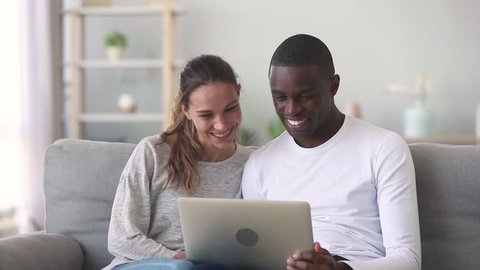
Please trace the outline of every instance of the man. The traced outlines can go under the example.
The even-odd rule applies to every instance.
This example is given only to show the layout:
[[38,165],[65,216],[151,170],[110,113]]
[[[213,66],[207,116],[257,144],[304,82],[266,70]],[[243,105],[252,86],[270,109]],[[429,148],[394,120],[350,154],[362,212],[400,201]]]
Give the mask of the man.
[[286,39],[273,54],[269,70],[270,85],[274,106],[287,131],[252,154],[245,167],[242,182],[243,195],[245,199],[290,200],[309,201],[311,208],[313,232],[315,242],[313,249],[294,253],[287,260],[287,269],[300,269],[411,270],[420,269],[421,261],[419,228],[414,169],[412,159],[408,147],[401,137],[394,133],[369,124],[359,119],[347,116],[340,112],[333,101],[339,87],[340,77],[335,72],[331,54],[323,42],[312,36],[301,34]]

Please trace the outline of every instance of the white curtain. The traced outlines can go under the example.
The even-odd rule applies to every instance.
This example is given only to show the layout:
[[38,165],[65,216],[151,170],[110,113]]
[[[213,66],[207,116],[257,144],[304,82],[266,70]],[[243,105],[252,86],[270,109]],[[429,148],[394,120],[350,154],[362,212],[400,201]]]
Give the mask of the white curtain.
[[19,3],[14,1],[7,1],[2,4],[0,11],[0,32],[2,36],[0,54],[0,93],[2,97],[0,107],[0,149],[3,151],[0,155],[0,170],[3,174],[0,178],[0,237],[16,233],[18,229],[13,218],[14,209],[20,204],[22,185],[21,180],[23,171],[20,166],[22,159],[22,154],[20,150],[20,86],[20,62],[19,35],[20,31],[19,20],[20,16],[19,9]]
[[45,202],[43,184],[43,156],[45,148],[51,143],[62,136],[62,103],[63,95],[61,73],[62,62],[61,51],[62,45],[61,32],[61,0],[21,0],[21,50],[22,60],[21,64],[22,92],[21,119],[21,139],[24,156],[23,167],[26,171],[24,188],[25,204],[25,211],[30,230],[40,230],[44,228],[45,214]]

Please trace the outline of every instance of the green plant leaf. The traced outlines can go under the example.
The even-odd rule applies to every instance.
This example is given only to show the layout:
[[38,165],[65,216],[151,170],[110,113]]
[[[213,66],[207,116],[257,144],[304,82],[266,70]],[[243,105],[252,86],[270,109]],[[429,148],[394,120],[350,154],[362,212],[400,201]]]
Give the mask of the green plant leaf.
[[241,127],[238,135],[237,136],[237,142],[241,145],[248,146],[257,145],[257,137],[255,131],[246,127]]
[[281,120],[277,117],[273,118],[275,119],[270,120],[267,126],[267,132],[271,139],[275,138],[285,131],[285,128]]
[[125,35],[117,31],[115,31],[113,32],[107,33],[104,40],[104,43],[106,47],[118,47],[124,49],[127,45],[127,39]]

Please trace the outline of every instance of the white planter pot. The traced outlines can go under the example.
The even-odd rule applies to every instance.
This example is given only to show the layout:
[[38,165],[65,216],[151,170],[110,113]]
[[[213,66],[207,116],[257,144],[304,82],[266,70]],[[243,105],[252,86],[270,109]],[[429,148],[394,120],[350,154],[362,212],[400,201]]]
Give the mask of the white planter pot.
[[106,49],[107,57],[109,61],[116,61],[120,60],[123,56],[123,49],[118,47],[107,47]]

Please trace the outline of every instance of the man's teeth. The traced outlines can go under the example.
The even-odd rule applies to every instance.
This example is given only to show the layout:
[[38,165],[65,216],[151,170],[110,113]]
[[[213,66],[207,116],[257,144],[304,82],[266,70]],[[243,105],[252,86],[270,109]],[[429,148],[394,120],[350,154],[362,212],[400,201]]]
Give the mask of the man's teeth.
[[287,122],[292,126],[297,126],[302,124],[306,121],[304,120],[291,120],[287,119]]

